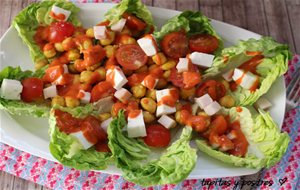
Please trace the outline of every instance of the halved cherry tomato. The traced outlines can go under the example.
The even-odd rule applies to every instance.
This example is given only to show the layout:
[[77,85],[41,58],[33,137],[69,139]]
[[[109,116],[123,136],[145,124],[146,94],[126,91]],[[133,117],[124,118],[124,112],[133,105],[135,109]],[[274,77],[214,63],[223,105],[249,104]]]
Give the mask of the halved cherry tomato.
[[203,96],[205,94],[209,94],[212,99],[217,101],[221,98],[226,94],[226,89],[224,85],[220,82],[213,80],[209,80],[204,83],[197,89],[196,94],[198,97]]
[[68,22],[61,21],[59,22],[55,22],[50,25],[49,34],[48,40],[54,43],[63,41],[66,38],[73,35],[75,31],[75,28],[73,24]]
[[22,88],[21,99],[25,102],[32,102],[40,99],[43,98],[43,82],[42,80],[38,78],[33,77],[31,78],[27,78],[23,80],[22,79],[23,90]]
[[132,30],[138,31],[142,31],[147,26],[145,22],[144,22],[140,19],[133,15],[125,12],[122,16],[122,17],[126,19],[126,25]]
[[145,138],[144,136],[144,141],[148,146],[157,147],[165,147],[169,145],[171,138],[171,136],[170,131],[163,126],[159,124],[153,124],[146,127],[147,136]]
[[148,58],[147,56],[141,48],[137,45],[133,44],[128,44],[130,45],[122,45],[116,52],[116,58],[119,64],[123,66],[125,68],[129,70],[136,70],[140,68],[142,66],[146,64]]
[[107,135],[105,131],[100,127],[100,121],[96,118],[93,116],[89,116],[85,118],[84,119],[81,123],[80,126],[82,132],[85,137],[90,143],[95,144],[98,142],[102,142],[107,140]]
[[101,82],[94,86],[91,92],[91,102],[95,102],[103,98],[107,97],[111,95],[115,92],[115,90],[111,84],[111,83],[107,81],[102,81],[104,82]]
[[206,53],[212,53],[218,48],[219,44],[218,40],[215,36],[207,34],[199,34],[192,36],[189,40],[189,47],[191,51],[194,51]]
[[[183,73],[178,73],[176,67],[173,67],[171,70],[171,75],[170,73],[169,81],[171,81],[173,85],[178,87],[181,88],[186,88],[186,83],[185,85],[184,80]],[[195,65],[191,65],[190,69],[189,70],[190,72],[194,72],[199,74],[199,71],[197,66]]]
[[173,32],[171,33],[170,33],[165,36],[164,37],[161,42],[162,51],[168,56],[172,58],[177,59],[181,57],[185,57],[188,53],[189,50],[188,45],[188,39],[185,33],[183,32]]

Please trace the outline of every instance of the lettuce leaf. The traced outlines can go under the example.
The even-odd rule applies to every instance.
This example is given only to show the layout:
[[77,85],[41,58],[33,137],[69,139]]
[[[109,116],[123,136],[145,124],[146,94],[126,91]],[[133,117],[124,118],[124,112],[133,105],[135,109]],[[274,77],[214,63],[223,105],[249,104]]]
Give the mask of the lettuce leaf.
[[[75,138],[71,136],[59,131],[58,127],[56,125],[56,119],[54,115],[54,109],[52,108],[49,120],[50,129],[49,127],[50,139],[50,143],[49,148],[52,155],[60,162],[64,165],[75,168],[81,170],[101,170],[106,168],[108,164],[112,162],[111,154],[97,151],[92,147],[86,150],[82,146],[80,142]],[[59,108],[63,111],[71,113],[75,117],[83,117],[88,115],[89,108],[81,113],[80,110],[73,111],[75,110],[68,108]]]
[[127,12],[133,14],[143,21],[147,24],[146,32],[150,31],[151,27],[155,25],[154,24],[151,12],[148,9],[140,0],[122,0],[119,4],[110,9],[105,15],[105,19],[110,21],[110,25],[111,25],[117,22],[121,19],[124,12]]
[[72,23],[76,26],[80,26],[81,24],[76,15],[80,10],[80,9],[70,2],[63,0],[47,0],[31,4],[20,12],[14,19],[12,24],[18,32],[19,35],[23,41],[29,48],[31,57],[35,63],[42,61],[47,61],[47,60],[40,48],[34,41],[34,36],[39,25],[45,26],[49,25],[55,20],[49,16],[52,6],[55,5],[64,9],[68,10],[72,12],[69,18],[68,17],[68,22]]
[[196,140],[199,149],[210,156],[232,165],[259,169],[265,167],[269,168],[279,162],[282,156],[283,156],[287,149],[289,141],[289,137],[287,133],[281,133],[277,126],[269,114],[261,110],[260,109],[259,114],[252,114],[247,108],[243,107],[243,112],[237,112],[235,107],[228,110],[224,110],[224,113],[229,114],[231,121],[240,120],[241,129],[246,137],[249,144],[247,153],[245,157],[239,157],[235,156],[216,150],[209,146],[205,140]]
[[241,41],[235,46],[230,47],[223,49],[221,55],[217,56],[214,60],[213,66],[205,71],[204,78],[208,78],[213,77],[217,75],[230,69],[235,68],[252,58],[253,56],[245,54],[248,52],[262,52],[262,55],[265,57],[261,63],[257,66],[256,70],[260,77],[260,84],[258,89],[254,92],[252,92],[239,86],[236,88],[238,89],[233,92],[228,93],[235,98],[236,102],[236,106],[242,106],[251,105],[256,102],[256,100],[268,91],[275,80],[286,72],[288,68],[288,61],[291,57],[291,54],[288,48],[288,46],[277,43],[272,38],[268,37],[263,37],[258,40],[254,39],[250,39],[246,41]]
[[112,121],[108,129],[109,145],[116,162],[118,168],[121,168],[123,172],[123,177],[128,180],[143,186],[177,183],[186,178],[193,169],[196,163],[197,157],[196,150],[190,147],[189,142],[192,135],[192,130],[189,126],[184,128],[179,139],[177,140],[163,152],[160,158],[148,161],[147,158],[150,154],[150,149],[141,140],[129,138],[125,132],[122,132],[122,128],[126,126],[126,121],[123,112],[120,112],[117,118]]

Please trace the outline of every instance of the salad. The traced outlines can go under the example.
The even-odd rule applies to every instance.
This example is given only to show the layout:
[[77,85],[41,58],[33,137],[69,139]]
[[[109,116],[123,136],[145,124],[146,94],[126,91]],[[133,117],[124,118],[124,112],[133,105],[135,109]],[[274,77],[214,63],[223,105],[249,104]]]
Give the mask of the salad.
[[273,82],[287,71],[287,64],[290,57],[290,51],[286,45],[279,44],[269,37],[241,41],[236,45],[224,48],[222,39],[211,25],[209,19],[199,12],[185,11],[169,20],[159,29],[155,26],[151,13],[140,0],[124,0],[108,11],[103,19],[90,28],[83,28],[76,14],[81,10],[73,4],[62,0],[51,1],[45,0],[31,5],[19,13],[13,21],[13,25],[28,48],[36,69],[35,71],[23,71],[18,67],[6,67],[0,73],[0,108],[14,114],[49,118],[50,152],[61,164],[82,170],[101,170],[112,164],[121,169],[125,179],[144,186],[177,183],[185,179],[195,167],[198,150],[223,162],[238,166],[258,169],[275,165],[286,151],[289,141],[288,134],[280,132],[267,110],[272,105],[263,95],[269,90]]

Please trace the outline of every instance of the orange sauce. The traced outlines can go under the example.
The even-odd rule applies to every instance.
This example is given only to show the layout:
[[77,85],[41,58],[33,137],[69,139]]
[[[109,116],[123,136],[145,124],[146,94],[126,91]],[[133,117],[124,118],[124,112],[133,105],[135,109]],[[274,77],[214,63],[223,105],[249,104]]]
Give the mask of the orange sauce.
[[191,126],[195,131],[200,132],[204,132],[207,128],[207,123],[208,117],[202,116],[196,116],[192,115],[189,111],[185,110],[181,110],[180,115],[180,121],[185,125]]
[[187,71],[183,72],[183,82],[185,86],[183,87],[186,88],[191,88],[195,86],[196,85],[201,82],[201,77],[199,73],[198,72],[190,71]]
[[259,84],[259,79],[257,79],[254,83],[249,90],[252,92],[253,92],[258,88]]
[[113,67],[111,67],[107,72],[106,77],[106,81],[110,82],[112,86],[115,86],[115,82],[114,79],[115,75],[115,71]]
[[178,91],[174,88],[172,89],[170,89],[169,93],[170,91],[169,95],[163,96],[159,102],[157,104],[158,106],[163,105],[161,104],[167,105],[171,107],[174,107],[176,103],[179,98],[179,96]]
[[141,83],[148,74],[146,73],[148,72],[144,72],[142,73],[135,73],[130,76],[127,78],[128,82],[127,84],[132,87],[133,86],[134,86]]
[[64,69],[62,65],[55,65],[57,66],[52,66],[47,68],[43,77],[43,81],[45,82],[49,82],[51,83],[58,79],[58,78],[64,74]]
[[242,112],[243,111],[242,107],[236,107],[236,111],[238,112]]
[[60,13],[61,14],[56,14],[52,11],[50,11],[50,16],[55,19],[60,21],[64,21],[66,18],[64,14]]
[[154,76],[150,74],[146,76],[143,81],[145,86],[150,89],[151,89],[151,90],[155,88],[156,84],[158,79]]
[[140,115],[141,111],[142,110],[131,110],[128,115],[128,118],[132,118],[131,119],[135,118]]
[[244,77],[246,73],[245,71],[240,78],[239,77],[236,81],[235,80],[236,84],[240,85],[241,84]]
[[257,55],[253,57],[249,60],[245,62],[237,68],[243,69],[245,72],[249,71],[253,73],[253,74],[257,74],[256,69],[257,66],[261,63],[264,58],[264,56],[259,54],[260,55]]
[[246,53],[245,51],[246,55],[251,56],[261,55],[262,53],[263,52],[255,51],[246,51]]
[[234,149],[227,151],[231,154],[235,156],[239,156],[244,157],[246,155],[249,143],[248,142],[246,138],[240,128],[240,124],[239,121],[234,121],[236,122],[231,123],[230,128],[237,134],[236,137],[237,138],[232,139],[232,141],[234,145]]
[[81,87],[80,83],[74,83],[76,84],[72,84],[61,86],[58,87],[58,95],[63,97],[67,97],[78,98],[79,94],[80,89],[81,91]]
[[86,66],[91,66],[98,63],[106,56],[106,52],[105,51],[100,45],[95,45],[97,46],[92,46],[85,50],[83,50],[84,58],[84,59]]

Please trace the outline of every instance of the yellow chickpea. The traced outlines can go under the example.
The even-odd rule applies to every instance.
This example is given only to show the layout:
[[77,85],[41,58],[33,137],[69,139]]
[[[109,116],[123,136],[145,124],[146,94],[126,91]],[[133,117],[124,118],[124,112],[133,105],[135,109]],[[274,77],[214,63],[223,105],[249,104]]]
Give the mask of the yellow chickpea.
[[156,90],[154,89],[152,90],[148,89],[146,95],[148,98],[152,98],[150,99],[156,100]]
[[209,117],[205,111],[200,111],[197,113],[198,116],[202,116]]
[[74,98],[70,97],[65,97],[65,102],[67,107],[73,108],[79,106],[80,104],[80,103],[79,99]]
[[62,43],[58,43],[60,42],[54,44],[55,48],[58,52],[63,52],[64,50]]
[[180,97],[185,100],[189,99],[189,98],[194,96],[195,94],[196,89],[194,86],[193,88],[187,89],[180,88]]
[[171,70],[168,70],[164,72],[163,76],[166,80],[167,79],[169,78],[171,74]]
[[151,123],[152,122],[156,119],[154,115],[147,111],[143,111],[143,116],[145,124],[146,123]]
[[103,67],[100,67],[94,71],[97,72],[100,74],[100,81],[102,81],[106,79],[106,69]]
[[155,69],[159,67],[158,65],[154,64],[152,66],[151,64],[148,68],[149,72],[150,72]]
[[150,112],[151,113],[155,113],[156,109],[157,106],[155,101],[153,99],[146,97],[147,98],[142,98],[141,101],[141,105],[143,109]]
[[178,124],[183,124],[181,117],[181,111],[177,111],[175,114],[175,118],[176,122],[180,123]]
[[79,73],[75,68],[74,64],[68,64],[68,69],[70,73],[75,74]]
[[162,69],[165,70],[169,70],[176,66],[176,62],[172,60],[170,60],[168,61],[161,66]]
[[100,63],[98,63],[87,67],[86,69],[89,71],[94,71],[98,68],[100,68],[98,67],[102,64]]
[[80,75],[78,74],[74,74],[73,77],[73,84],[75,84],[80,83]]
[[152,60],[153,60],[155,64],[160,65],[164,64],[167,60],[166,56],[161,52],[157,53],[156,55],[152,56]]
[[80,82],[83,83],[89,83],[91,80],[93,72],[91,71],[84,71],[80,73]]
[[98,116],[101,122],[106,120],[110,118],[111,116],[111,114],[109,113],[100,113],[102,114],[98,114],[100,115]]
[[167,80],[163,78],[160,78],[157,83],[156,88],[157,89],[161,89],[165,88],[168,84]]
[[230,89],[230,85],[228,81],[227,83],[227,81],[223,79],[221,82],[225,87],[227,91],[228,90]]
[[80,53],[78,49],[72,49],[71,51],[70,49],[67,53],[67,57],[69,61],[75,61],[75,60],[80,58]]
[[106,52],[106,56],[109,58],[113,56],[115,54],[117,47],[118,46],[113,45],[115,46],[111,45],[107,45],[109,46],[105,46],[104,48]]
[[93,47],[93,43],[91,39],[85,39],[82,44],[81,48],[81,52],[83,50],[85,50],[91,47],[92,45]]
[[51,58],[55,56],[57,52],[56,51],[54,45],[50,43],[46,44],[43,48],[43,52],[46,58]]
[[71,38],[73,37],[69,37],[65,39],[62,41],[63,50],[64,49],[66,51],[68,51],[72,49],[76,48],[76,45],[73,39]]
[[124,45],[131,44],[137,44],[136,40],[132,37],[126,36],[121,36],[120,43]]
[[225,95],[225,96],[221,98],[219,102],[220,102],[221,105],[227,108],[230,108],[234,106],[235,105],[235,101],[233,97],[229,95]]
[[103,46],[109,45],[114,41],[115,37],[115,32],[113,31],[109,31],[107,34],[107,38],[106,39],[102,39],[100,40],[100,44]]
[[86,35],[89,37],[94,38],[94,29],[92,28],[88,28],[86,31]]
[[148,67],[145,65],[143,65],[143,66],[136,70],[134,71],[137,73],[147,72],[148,71]]
[[42,60],[38,60],[35,64],[35,68],[36,70],[40,69],[48,64],[48,61],[45,59],[40,59]]
[[54,99],[53,97],[51,103],[52,107],[56,105],[63,106],[65,106],[65,99],[63,97],[59,96],[55,96]]
[[131,88],[131,92],[132,92],[134,97],[137,98],[141,98],[145,96],[146,92],[146,87],[142,86],[144,85],[139,84],[137,85],[136,85]]

